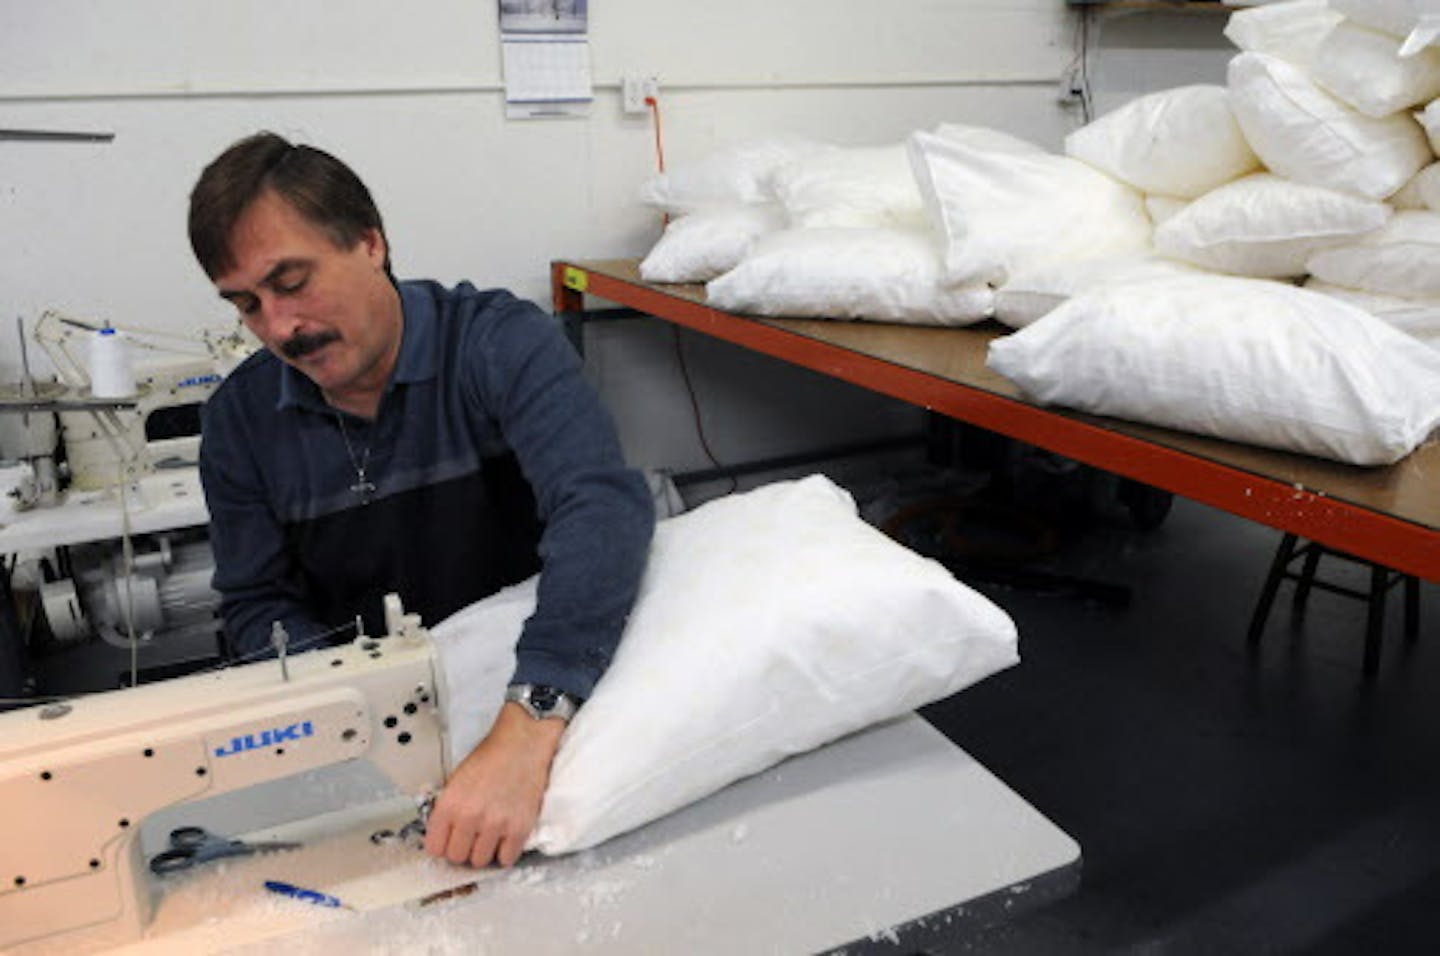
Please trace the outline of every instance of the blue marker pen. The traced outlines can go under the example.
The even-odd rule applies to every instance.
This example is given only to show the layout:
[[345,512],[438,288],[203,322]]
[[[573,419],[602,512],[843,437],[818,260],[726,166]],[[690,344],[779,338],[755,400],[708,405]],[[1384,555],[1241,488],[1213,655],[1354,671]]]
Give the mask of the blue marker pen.
[[302,901],[325,907],[353,909],[335,897],[316,890],[304,888],[280,881],[268,880],[263,883],[266,890]]

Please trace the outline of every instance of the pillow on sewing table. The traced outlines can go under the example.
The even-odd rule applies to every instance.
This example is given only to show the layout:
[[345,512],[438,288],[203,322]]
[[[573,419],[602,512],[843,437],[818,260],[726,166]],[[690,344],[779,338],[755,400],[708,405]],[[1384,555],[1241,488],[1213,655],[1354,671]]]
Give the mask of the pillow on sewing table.
[[[642,587],[613,664],[565,732],[531,847],[551,855],[583,849],[656,819],[791,756],[954,693],[1018,661],[1016,627],[1002,610],[952,577],[940,564],[913,553],[859,519],[851,496],[820,475],[722,498],[658,525]],[[433,628],[452,760],[462,757],[482,738],[499,710],[521,624],[534,606],[534,579],[463,610]]]

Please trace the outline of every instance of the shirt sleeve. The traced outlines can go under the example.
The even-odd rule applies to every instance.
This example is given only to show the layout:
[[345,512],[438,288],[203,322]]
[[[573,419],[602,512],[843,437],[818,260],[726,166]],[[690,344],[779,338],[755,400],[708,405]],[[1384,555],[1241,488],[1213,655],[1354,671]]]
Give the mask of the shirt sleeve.
[[514,454],[533,490],[545,529],[538,547],[542,563],[536,610],[524,627],[517,648],[516,682],[547,684],[586,698],[610,663],[638,590],[654,526],[654,506],[643,476],[625,465],[614,423],[581,373],[580,361],[551,318],[534,305],[505,294],[485,304],[467,339],[466,381]]
[[199,469],[210,517],[210,537],[216,568],[212,583],[221,596],[220,609],[232,654],[249,661],[274,655],[271,638],[273,623],[278,620],[286,628],[291,649],[299,650],[311,646],[323,629],[304,611],[282,528],[264,494],[264,486],[252,451],[256,438],[250,435],[243,409],[226,400],[222,390],[203,406]]

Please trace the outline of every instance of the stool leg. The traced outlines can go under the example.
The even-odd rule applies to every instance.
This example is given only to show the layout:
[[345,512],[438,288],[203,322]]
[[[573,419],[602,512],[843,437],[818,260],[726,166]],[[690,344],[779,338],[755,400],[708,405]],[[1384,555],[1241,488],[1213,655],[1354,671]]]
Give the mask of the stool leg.
[[1414,576],[1406,576],[1404,584],[1405,591],[1404,596],[1404,637],[1407,643],[1415,643],[1419,635],[1419,579]]
[[1297,613],[1302,613],[1312,589],[1322,551],[1321,546],[1312,542],[1308,544],[1299,580],[1293,595],[1292,606]]
[[1368,602],[1367,629],[1364,655],[1363,672],[1367,679],[1374,676],[1378,670],[1385,615],[1385,607],[1388,596],[1387,582],[1390,574],[1385,567],[1371,565],[1371,583]]
[[1251,620],[1247,636],[1248,645],[1253,649],[1258,647],[1269,614],[1285,571],[1294,554],[1297,538],[1293,534],[1285,533],[1276,551]]

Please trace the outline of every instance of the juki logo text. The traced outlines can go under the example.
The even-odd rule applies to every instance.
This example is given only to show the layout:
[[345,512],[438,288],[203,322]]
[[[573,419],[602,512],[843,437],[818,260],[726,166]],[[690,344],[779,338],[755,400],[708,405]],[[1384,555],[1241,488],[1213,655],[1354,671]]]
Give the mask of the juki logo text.
[[284,728],[276,728],[235,737],[225,746],[215,749],[214,753],[215,757],[227,757],[246,752],[268,748],[314,735],[313,721],[296,722]]

